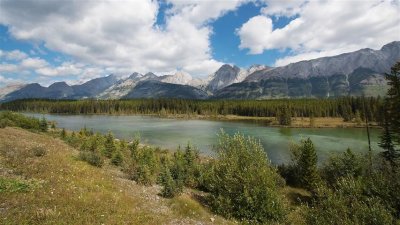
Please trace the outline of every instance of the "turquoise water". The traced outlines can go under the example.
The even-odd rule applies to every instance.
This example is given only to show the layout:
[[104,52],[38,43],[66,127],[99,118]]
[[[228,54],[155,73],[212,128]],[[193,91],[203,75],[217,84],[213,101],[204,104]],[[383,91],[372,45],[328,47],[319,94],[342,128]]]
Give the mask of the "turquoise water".
[[[46,114],[45,117],[49,120],[57,122],[57,126],[71,130],[79,130],[85,126],[89,129],[93,129],[96,132],[105,133],[109,131],[113,132],[117,138],[131,140],[138,133],[140,133],[142,143],[148,144],[174,150],[180,145],[184,146],[189,142],[197,147],[203,154],[212,154],[212,146],[216,143],[217,137],[217,133],[222,129],[229,134],[233,134],[237,132],[252,136],[260,140],[270,160],[275,164],[285,163],[290,160],[289,146],[291,142],[297,142],[303,138],[310,137],[315,144],[320,162],[327,158],[331,153],[337,152],[341,152],[349,148],[356,152],[368,152],[367,134],[365,129],[353,128],[325,128],[321,129],[301,128],[285,128],[269,127],[259,124],[242,122],[222,121],[192,120],[170,119],[146,116],[121,116],[99,115],[60,115]],[[372,147],[375,152],[380,150],[377,144],[381,130],[372,129],[371,133]],[[36,117],[42,117],[42,114],[27,114]]]

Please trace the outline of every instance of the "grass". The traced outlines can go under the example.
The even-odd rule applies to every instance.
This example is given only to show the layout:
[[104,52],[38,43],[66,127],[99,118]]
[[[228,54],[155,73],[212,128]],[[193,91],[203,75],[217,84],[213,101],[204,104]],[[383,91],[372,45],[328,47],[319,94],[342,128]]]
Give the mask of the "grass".
[[[234,222],[214,215],[187,192],[181,196],[171,199],[159,198],[160,186],[147,187],[139,185],[132,181],[125,179],[124,175],[117,168],[107,164],[100,168],[95,167],[77,159],[78,151],[56,138],[43,134],[34,133],[18,128],[5,128],[0,130],[0,224],[233,224]],[[39,154],[35,153],[38,147],[42,148]]]

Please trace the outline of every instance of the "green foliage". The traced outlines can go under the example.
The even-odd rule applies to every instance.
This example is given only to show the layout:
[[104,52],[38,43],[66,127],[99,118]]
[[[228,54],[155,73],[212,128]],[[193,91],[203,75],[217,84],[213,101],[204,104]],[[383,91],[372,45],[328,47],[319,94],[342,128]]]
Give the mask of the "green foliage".
[[132,158],[133,157],[139,146],[140,140],[140,136],[141,135],[137,134],[129,145],[128,147],[131,153]]
[[182,192],[183,187],[181,182],[176,182],[178,181],[174,180],[168,167],[169,166],[164,166],[160,176],[162,188],[161,192],[161,196],[168,198],[172,198],[178,195]]
[[219,135],[219,142],[215,149],[218,158],[212,163],[211,171],[212,175],[207,180],[208,184],[206,185],[211,194],[210,203],[215,212],[219,213],[228,217],[234,217],[243,220],[258,223],[264,223],[270,221],[279,221],[284,217],[285,212],[281,197],[278,192],[276,182],[279,176],[270,164],[260,143],[251,137],[245,138],[242,134],[237,134],[230,136],[222,132]]
[[27,192],[31,188],[29,183],[23,180],[18,179],[14,179],[10,178],[0,177],[0,193],[4,193],[23,192]]
[[34,155],[34,156],[39,157],[41,157],[45,155],[46,153],[46,151],[44,147],[40,146],[35,146],[37,147],[34,147],[31,149]]
[[351,225],[355,224],[376,225],[394,224],[394,219],[391,212],[379,198],[372,196],[363,195],[363,184],[361,180],[350,177],[344,177],[340,178],[335,189],[330,189],[322,185],[318,187],[316,195],[310,207],[306,210],[305,214],[306,224],[324,225],[329,224]]
[[65,128],[63,128],[60,134],[60,138],[63,139],[65,139],[67,136]]
[[289,106],[285,106],[278,109],[276,117],[277,117],[277,121],[278,121],[280,125],[284,125],[287,126],[291,125],[291,114]]
[[391,69],[391,74],[386,74],[386,78],[390,87],[388,91],[386,99],[385,99],[387,118],[390,128],[393,133],[393,141],[400,145],[400,90],[400,60]]
[[48,124],[46,118],[43,116],[40,121],[39,123],[39,127],[40,131],[45,132],[47,132],[48,128]]
[[[342,97],[340,98],[316,99],[298,99],[250,100],[200,100],[178,99],[141,99],[119,100],[43,100],[36,99],[32,100],[18,100],[11,102],[3,103],[0,108],[4,110],[23,111],[54,113],[81,114],[150,114],[169,115],[173,114],[208,115],[210,116],[231,114],[241,116],[266,117],[276,117],[283,110],[288,115],[303,117],[309,117],[312,115],[315,117],[343,117],[345,121],[351,121],[354,117],[356,110],[360,111],[362,118],[363,106],[361,97]],[[378,121],[380,110],[381,98],[367,98],[366,111],[369,112],[369,121]],[[285,111],[288,107],[291,111]]]
[[397,167],[399,163],[400,155],[400,90],[400,62],[398,62],[391,68],[391,74],[386,74],[386,78],[390,87],[387,94],[384,105],[383,110],[383,125],[384,131],[383,131],[379,145],[385,150],[382,154],[385,159],[390,162],[391,167]]
[[291,147],[293,172],[295,173],[295,183],[300,186],[308,190],[313,191],[316,187],[320,179],[319,176],[317,166],[317,157],[315,148],[310,138],[308,138],[301,141],[300,145],[292,145]]
[[198,150],[188,143],[183,153],[179,146],[178,150],[174,154],[171,168],[171,172],[172,176],[180,185],[184,185],[188,187],[192,187],[193,188],[198,186],[199,170],[199,166],[200,162]]
[[160,162],[153,149],[149,147],[142,148],[138,148],[133,157],[133,161],[131,166],[129,170],[129,174],[132,179],[141,184],[150,185],[154,184],[157,178],[159,169]]
[[80,160],[88,162],[91,165],[98,167],[102,167],[104,163],[104,162],[101,156],[98,152],[86,151],[80,151],[79,154],[79,158]]
[[115,151],[111,159],[111,163],[114,165],[119,166],[121,166],[123,162],[123,157],[121,151],[117,150],[118,151]]
[[111,132],[109,132],[106,136],[106,141],[105,139],[104,148],[105,146],[103,153],[106,157],[111,158],[115,151],[116,151],[116,147],[114,142],[114,138]]
[[20,127],[26,129],[40,131],[40,122],[37,118],[27,117],[21,114],[7,111],[4,112],[0,112],[0,128],[3,128],[8,126],[13,127]]
[[323,178],[331,185],[335,184],[339,178],[350,177],[356,178],[360,177],[363,173],[366,162],[361,156],[355,155],[349,148],[345,152],[335,155],[331,156],[324,164],[324,165],[321,169],[321,173]]

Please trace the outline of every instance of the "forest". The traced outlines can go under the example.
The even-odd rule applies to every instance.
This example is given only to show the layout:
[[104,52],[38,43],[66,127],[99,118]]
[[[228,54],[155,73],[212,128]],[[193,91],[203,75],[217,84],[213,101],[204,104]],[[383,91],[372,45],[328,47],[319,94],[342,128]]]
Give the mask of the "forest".
[[380,121],[382,116],[383,99],[371,97],[341,97],[343,98],[315,99],[287,99],[265,100],[198,100],[176,99],[143,99],[121,100],[97,100],[93,99],[83,100],[45,100],[41,99],[19,100],[0,104],[0,110],[6,110],[28,112],[64,114],[146,114],[168,115],[183,114],[212,116],[221,115],[231,115],[255,117],[276,117],[282,114],[286,114],[292,117],[342,117],[345,121],[349,121],[357,117],[364,120],[366,114],[369,121]]

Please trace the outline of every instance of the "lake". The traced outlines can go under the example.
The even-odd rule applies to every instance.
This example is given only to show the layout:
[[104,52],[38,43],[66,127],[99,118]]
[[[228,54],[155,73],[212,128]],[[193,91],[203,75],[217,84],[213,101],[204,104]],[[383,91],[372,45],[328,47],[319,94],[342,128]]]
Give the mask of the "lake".
[[[222,129],[229,134],[233,134],[237,132],[252,136],[260,140],[270,160],[275,164],[285,163],[290,161],[290,157],[289,146],[291,142],[297,142],[303,138],[310,137],[316,147],[319,160],[321,162],[328,157],[331,153],[343,151],[350,147],[354,152],[367,152],[368,148],[367,133],[365,129],[355,128],[286,128],[270,127],[260,124],[246,122],[226,121],[192,120],[158,118],[158,117],[130,115],[126,116],[100,115],[63,115],[45,114],[46,120],[57,121],[57,126],[69,130],[77,131],[85,126],[95,132],[106,133],[110,131],[118,138],[131,141],[135,134],[140,133],[142,143],[175,150],[179,145],[184,146],[189,142],[198,148],[201,153],[212,155],[212,146],[216,143],[217,137],[217,133]],[[378,146],[380,130],[376,129],[371,129],[371,141],[373,150],[378,151],[382,150]],[[36,114],[26,113],[26,115],[32,116],[40,118],[43,114]]]

